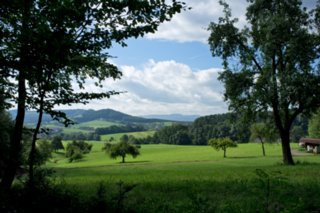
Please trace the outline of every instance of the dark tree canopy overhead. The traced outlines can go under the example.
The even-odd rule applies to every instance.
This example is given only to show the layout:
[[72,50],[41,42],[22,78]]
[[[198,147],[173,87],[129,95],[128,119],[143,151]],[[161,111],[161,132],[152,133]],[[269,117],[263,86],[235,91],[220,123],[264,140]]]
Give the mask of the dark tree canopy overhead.
[[[319,107],[320,101],[319,50],[320,45],[319,28],[319,5],[315,5],[317,10],[311,12],[302,7],[302,0],[248,0],[249,4],[246,14],[248,25],[240,29],[235,26],[237,19],[232,19],[230,9],[224,1],[219,1],[224,7],[225,17],[220,18],[218,23],[211,23],[209,27],[210,35],[209,42],[213,56],[219,56],[223,58],[224,71],[220,74],[220,80],[225,84],[225,98],[228,102],[231,110],[244,112],[248,115],[253,115],[257,113],[272,110],[275,124],[279,132],[282,143],[283,157],[284,164],[294,164],[290,149],[290,129],[296,117],[300,114],[309,114]],[[230,61],[237,61],[237,63],[230,63]]]

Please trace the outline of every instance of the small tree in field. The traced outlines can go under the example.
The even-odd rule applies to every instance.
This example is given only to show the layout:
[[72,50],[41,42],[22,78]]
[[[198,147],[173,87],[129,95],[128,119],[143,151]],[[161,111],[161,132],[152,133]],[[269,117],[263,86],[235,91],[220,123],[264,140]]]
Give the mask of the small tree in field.
[[59,136],[55,136],[52,140],[51,142],[52,148],[54,151],[61,150],[59,149],[64,149],[64,147],[62,143],[62,138]]
[[68,144],[66,150],[66,157],[69,158],[69,162],[72,162],[76,160],[79,160],[83,158],[83,154],[89,154],[92,148],[92,144],[89,144],[83,141],[73,141],[73,142]]
[[251,140],[255,140],[258,139],[260,143],[261,143],[263,156],[266,156],[265,149],[265,145],[264,147],[265,142],[272,142],[276,140],[277,140],[277,136],[276,129],[264,123],[255,123],[250,126],[251,135]]
[[120,138],[120,143],[115,144],[105,143],[104,147],[101,149],[105,150],[105,152],[109,154],[109,155],[112,159],[116,159],[117,157],[121,157],[122,159],[122,163],[125,163],[125,158],[127,154],[132,156],[134,158],[140,155],[139,149],[140,147],[134,145],[129,143],[128,140],[128,136],[124,135],[124,136]]
[[67,146],[66,151],[66,156],[69,160],[70,163],[74,161],[81,160],[83,157],[83,153],[79,147],[73,144],[69,143]]
[[236,147],[237,147],[237,144],[229,138],[228,137],[226,138],[217,138],[209,139],[209,140],[208,144],[218,151],[221,150],[225,151],[224,152],[224,159],[226,156],[226,152],[227,148]]

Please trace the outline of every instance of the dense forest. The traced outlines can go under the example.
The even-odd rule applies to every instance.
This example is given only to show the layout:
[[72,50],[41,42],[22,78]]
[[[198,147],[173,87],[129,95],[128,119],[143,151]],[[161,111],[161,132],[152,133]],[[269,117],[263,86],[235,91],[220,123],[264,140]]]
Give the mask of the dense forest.
[[[139,142],[146,143],[160,143],[165,144],[188,145],[207,145],[210,138],[223,138],[228,137],[234,141],[241,143],[246,143],[250,141],[250,134],[251,136],[250,127],[255,122],[263,122],[261,118],[257,118],[256,121],[254,122],[245,122],[239,114],[231,113],[226,113],[224,114],[220,114],[205,116],[201,117],[197,119],[192,123],[188,125],[184,124],[174,124],[171,126],[167,126],[156,132],[153,137],[151,137]],[[304,117],[300,116],[295,121],[291,131],[291,137],[293,142],[297,142],[300,138],[307,135],[308,129],[308,119]]]

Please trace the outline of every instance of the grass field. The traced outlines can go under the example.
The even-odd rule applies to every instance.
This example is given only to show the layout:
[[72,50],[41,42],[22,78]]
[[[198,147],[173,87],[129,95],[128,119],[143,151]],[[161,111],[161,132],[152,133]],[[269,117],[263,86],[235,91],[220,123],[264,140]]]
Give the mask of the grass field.
[[[109,127],[113,125],[122,125],[116,122],[113,122],[101,120],[95,120],[93,121],[85,122],[78,124],[73,125],[67,128],[64,128],[63,131],[66,134],[75,133],[79,132],[86,133],[94,131],[95,128]],[[86,130],[87,126],[88,127],[92,128],[92,130]]]
[[[117,183],[122,182],[126,184],[138,184],[135,188],[128,193],[127,206],[133,206],[143,212],[147,204],[149,210],[144,212],[188,212],[184,207],[192,204],[193,212],[198,212],[197,202],[204,202],[205,208],[204,212],[209,212],[210,207],[218,210],[215,212],[242,212],[238,208],[243,208],[243,212],[256,212],[257,205],[255,205],[257,196],[261,199],[258,206],[263,205],[268,201],[270,212],[280,212],[279,209],[290,209],[291,213],[296,207],[301,212],[301,208],[296,206],[295,199],[306,202],[307,197],[316,194],[320,195],[320,180],[320,156],[310,155],[295,156],[294,160],[299,162],[296,166],[285,166],[281,164],[281,146],[277,144],[266,145],[267,157],[262,157],[261,148],[258,144],[241,144],[236,148],[227,149],[227,158],[223,158],[223,152],[218,152],[208,146],[145,145],[141,145],[141,155],[134,159],[128,156],[125,164],[120,163],[120,159],[115,160],[111,159],[101,150],[103,142],[90,142],[94,144],[92,152],[81,161],[70,163],[64,158],[63,153],[55,154],[53,160],[57,163],[49,162],[47,166],[55,169],[58,180],[62,180],[71,187],[76,187],[84,197],[95,194],[98,185],[102,182],[106,183],[108,190],[111,194],[117,192]],[[267,182],[271,183],[271,187],[266,187]],[[263,173],[257,175],[257,169]],[[153,202],[152,208],[148,205]],[[320,209],[319,203],[315,206]],[[298,148],[294,143],[293,148]],[[276,207],[271,205],[281,205]]]
[[[69,163],[62,153],[53,155],[55,156],[47,165],[56,169],[58,173],[67,178],[72,177],[73,184],[77,180],[86,179],[86,181],[93,182],[105,179],[115,178],[115,180],[134,181],[148,180],[153,181],[152,176],[158,176],[157,181],[160,179],[167,179],[169,174],[170,179],[195,179],[199,178],[212,179],[225,179],[225,176],[231,175],[237,171],[242,173],[235,176],[251,176],[254,172],[256,168],[272,169],[273,168],[282,170],[287,167],[281,165],[281,146],[278,144],[266,145],[267,157],[263,157],[261,153],[261,147],[257,144],[241,144],[236,148],[227,149],[227,158],[222,158],[223,152],[218,152],[208,146],[195,146],[157,145],[141,145],[141,155],[134,159],[128,155],[126,159],[127,163],[123,164],[120,163],[120,158],[116,160],[109,158],[101,149],[104,142],[91,142],[93,145],[92,153],[85,155],[85,159],[73,163]],[[296,156],[295,160],[307,164],[320,163],[320,156],[306,155],[308,156]],[[250,173],[245,175],[244,170]],[[295,171],[297,167],[292,167]]]

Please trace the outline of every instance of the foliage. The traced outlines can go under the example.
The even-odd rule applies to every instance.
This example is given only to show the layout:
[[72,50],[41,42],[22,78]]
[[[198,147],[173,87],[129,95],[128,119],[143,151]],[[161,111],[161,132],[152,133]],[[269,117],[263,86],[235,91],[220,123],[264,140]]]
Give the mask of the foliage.
[[319,110],[315,113],[314,113],[309,121],[308,132],[309,137],[314,138],[320,138],[320,110]]
[[79,132],[69,133],[63,133],[59,135],[65,140],[87,140],[100,141],[100,135],[97,134],[93,132],[85,133],[78,131]]
[[125,158],[127,154],[132,156],[134,158],[141,154],[140,153],[139,149],[140,147],[129,143],[129,138],[127,135],[123,135],[120,140],[120,142],[116,144],[112,144],[107,142],[102,149],[107,153],[108,153],[111,158],[116,159],[117,157],[121,157],[122,159],[122,163],[125,163]]
[[[0,40],[0,68],[1,90],[5,98],[9,98],[16,103],[17,111],[16,121],[10,147],[11,151],[5,175],[1,182],[1,188],[10,188],[18,165],[18,158],[21,147],[22,133],[26,109],[32,109],[39,112],[39,117],[32,141],[32,148],[30,154],[30,168],[33,168],[32,162],[34,157],[36,138],[41,125],[43,113],[47,113],[54,119],[62,122],[66,125],[74,123],[63,112],[55,110],[55,106],[72,104],[77,103],[86,104],[89,100],[107,98],[119,92],[103,90],[103,81],[109,78],[116,79],[120,78],[122,74],[117,67],[108,60],[110,56],[107,51],[116,43],[125,46],[125,40],[132,37],[136,37],[155,32],[160,24],[171,19],[173,15],[185,9],[184,3],[173,0],[170,5],[164,1],[71,1],[68,0],[56,1],[27,0],[18,1],[4,1],[0,6],[0,27],[1,31]],[[84,86],[89,79],[98,88],[97,92],[88,92]]]
[[[225,98],[229,103],[229,109],[239,112],[244,112],[249,118],[260,112],[266,112],[271,109],[275,125],[278,130],[283,146],[283,163],[288,164],[294,164],[291,153],[290,144],[290,130],[294,121],[299,114],[309,114],[318,108],[320,101],[319,95],[320,90],[319,79],[319,32],[317,28],[317,16],[320,10],[318,5],[316,11],[309,12],[301,6],[301,0],[285,0],[281,1],[275,0],[266,1],[250,0],[246,15],[249,27],[236,28],[237,19],[232,19],[230,7],[223,0],[219,1],[224,8],[225,17],[220,17],[218,23],[211,23],[208,29],[211,33],[209,40],[212,55],[222,57],[224,69],[219,78],[224,83],[225,89]],[[232,58],[236,63],[229,63]]]
[[53,137],[52,142],[51,140],[52,149],[56,151],[59,150],[64,149],[63,143],[62,142],[62,138],[58,136],[54,136],[56,137]]
[[[9,155],[10,141],[10,137],[12,133],[13,126],[13,122],[9,114],[5,111],[4,110],[0,110],[0,178],[2,177],[4,168],[7,160],[8,160]],[[0,104],[1,106],[1,102]]]
[[69,160],[70,163],[74,161],[81,160],[83,157],[83,153],[79,147],[77,146],[75,146],[71,144],[69,145],[68,143],[66,150],[66,156]]
[[208,144],[214,148],[215,150],[220,151],[218,150],[223,150],[224,152],[224,159],[226,156],[226,152],[227,148],[237,147],[237,144],[234,142],[229,138],[211,138],[213,139],[209,139]]
[[190,133],[193,140],[193,144],[198,145],[207,145],[208,140],[211,138],[219,138],[228,137],[235,141],[242,142],[248,142],[249,137],[250,133],[248,125],[243,125],[243,121],[240,116],[234,113],[226,113],[224,114],[219,114],[201,117],[195,120],[193,124],[190,129]]
[[205,116],[196,119],[191,125],[176,124],[169,126],[164,127],[154,134],[154,138],[149,140],[149,143],[178,144],[176,145],[207,145],[209,138],[218,138],[229,137],[233,140],[241,142],[248,142],[250,133],[248,125],[243,125],[243,122],[240,116],[232,113],[227,113],[225,114],[220,114]]
[[68,144],[66,150],[66,157],[69,158],[69,162],[71,162],[82,159],[83,158],[83,154],[89,154],[92,148],[92,144],[89,144],[83,141],[73,141],[73,142]]
[[291,130],[290,137],[290,138],[292,142],[297,142],[295,143],[299,142],[299,141],[301,138],[306,136],[307,135],[306,133],[301,126],[293,126]]
[[[240,143],[245,143],[249,142],[250,134],[250,124],[253,122],[245,121],[239,114],[231,113],[226,113],[224,114],[218,114],[200,117],[196,119],[193,123],[187,125],[181,124],[173,124],[173,125],[164,127],[159,130],[151,137],[147,137],[137,139],[132,143],[139,144],[156,144],[160,143],[165,144],[190,145],[207,145],[209,138],[219,138],[228,137]],[[294,121],[292,129],[297,130],[302,130],[300,131],[291,131],[292,135],[298,137],[305,134],[307,127],[307,118],[298,116]],[[269,119],[270,112],[267,116],[258,115],[254,120],[259,123],[263,122],[267,122],[268,126],[268,132],[276,134],[277,130]],[[274,141],[278,138],[275,135],[270,136],[269,140]]]
[[250,126],[251,135],[250,137],[252,141],[257,139],[262,143],[266,142],[273,143],[271,142],[276,142],[277,138],[277,133],[275,128],[271,125],[264,123],[255,123]]
[[35,160],[35,165],[39,165],[38,166],[43,164],[52,157],[52,150],[53,150],[52,146],[50,142],[46,140],[41,140],[37,141],[36,153]]
[[163,127],[162,129],[155,133],[154,139],[155,143],[169,144],[188,145],[192,144],[192,141],[188,132],[189,127],[185,125],[179,124],[173,124],[175,125]]
[[97,128],[95,129],[95,133],[99,135],[108,134],[120,133],[133,132],[145,131],[145,128],[143,126],[139,125],[127,125],[123,126],[117,125],[111,125],[113,126],[102,128]]

